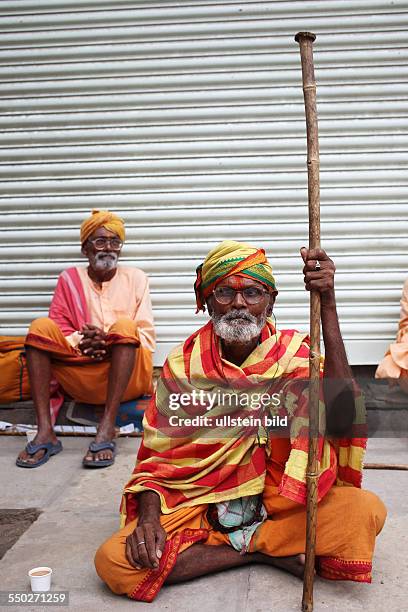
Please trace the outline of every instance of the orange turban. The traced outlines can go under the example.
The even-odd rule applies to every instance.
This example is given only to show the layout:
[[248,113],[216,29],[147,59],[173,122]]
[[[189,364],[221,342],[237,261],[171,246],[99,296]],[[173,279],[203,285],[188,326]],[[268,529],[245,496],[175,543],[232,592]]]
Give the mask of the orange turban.
[[86,241],[98,228],[103,227],[107,230],[115,233],[123,242],[125,239],[125,229],[123,220],[115,214],[107,210],[103,210],[93,209],[91,216],[82,223],[80,230],[80,236],[81,244],[84,244]]

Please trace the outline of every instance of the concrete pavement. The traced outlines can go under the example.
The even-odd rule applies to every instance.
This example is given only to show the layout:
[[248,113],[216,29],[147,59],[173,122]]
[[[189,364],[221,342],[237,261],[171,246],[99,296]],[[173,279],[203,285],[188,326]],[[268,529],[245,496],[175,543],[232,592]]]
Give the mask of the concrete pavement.
[[[0,590],[29,590],[27,571],[38,564],[53,567],[53,590],[68,590],[70,594],[70,609],[86,612],[112,610],[145,610],[149,612],[208,610],[219,612],[286,612],[300,610],[302,584],[296,578],[269,567],[257,566],[232,570],[181,585],[164,588],[152,604],[144,604],[113,595],[100,581],[94,570],[93,555],[99,544],[118,528],[118,508],[122,487],[131,473],[140,439],[121,437],[118,441],[118,455],[114,467],[95,471],[81,469],[81,460],[91,438],[61,438],[65,450],[39,469],[25,470],[14,466],[15,457],[26,441],[22,436],[0,436],[0,487],[2,508],[38,507],[44,511],[41,515],[6,554],[0,562]],[[317,578],[315,584],[315,610],[335,612],[361,611],[372,612],[405,612],[408,608],[408,495],[408,472],[366,470],[364,486],[380,495],[389,510],[387,524],[378,539],[374,564],[374,579],[371,585],[327,581]],[[408,439],[370,439],[366,461],[373,462],[408,463]],[[14,610],[49,610],[57,607],[14,606]]]

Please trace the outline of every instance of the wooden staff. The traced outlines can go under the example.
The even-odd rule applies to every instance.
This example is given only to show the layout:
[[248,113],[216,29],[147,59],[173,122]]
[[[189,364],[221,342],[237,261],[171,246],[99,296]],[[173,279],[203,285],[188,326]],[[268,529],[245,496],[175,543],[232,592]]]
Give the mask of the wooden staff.
[[408,471],[408,465],[406,464],[396,464],[374,463],[367,463],[365,464],[364,465],[364,469],[368,469],[389,470],[393,470]]
[[[319,394],[320,378],[320,294],[316,291],[311,291],[310,300],[310,338],[311,344],[309,362],[309,439],[308,460],[306,477],[307,489],[306,557],[303,587],[302,610],[308,612],[313,611],[313,593],[318,493],[317,489],[318,467]],[[320,248],[320,200],[318,127],[316,101],[316,88],[313,59],[313,43],[316,38],[315,34],[308,32],[300,32],[294,37],[300,46],[304,100],[305,104],[307,139],[308,198],[309,218],[309,249]]]

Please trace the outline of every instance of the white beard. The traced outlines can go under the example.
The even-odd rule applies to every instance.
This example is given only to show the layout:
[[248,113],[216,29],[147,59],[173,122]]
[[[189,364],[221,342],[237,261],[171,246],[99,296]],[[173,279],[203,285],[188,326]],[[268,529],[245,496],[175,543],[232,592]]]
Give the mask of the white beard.
[[267,316],[266,311],[257,318],[246,310],[234,309],[223,315],[212,314],[212,319],[214,327],[215,333],[226,342],[238,342],[244,344],[248,343],[255,338],[259,336],[266,322]]
[[117,267],[118,259],[118,254],[113,252],[100,252],[92,257],[92,266],[95,270],[100,271],[107,271],[115,269]]

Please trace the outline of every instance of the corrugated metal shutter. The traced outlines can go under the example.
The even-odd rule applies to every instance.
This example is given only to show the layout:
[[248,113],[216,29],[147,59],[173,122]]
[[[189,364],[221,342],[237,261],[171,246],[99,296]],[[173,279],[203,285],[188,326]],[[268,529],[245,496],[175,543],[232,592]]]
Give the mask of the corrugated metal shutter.
[[24,333],[30,320],[46,313],[57,275],[63,267],[81,262],[78,245],[78,225],[92,207],[108,207],[122,214],[127,222],[129,239],[122,258],[150,273],[159,342],[156,363],[161,363],[169,348],[203,323],[203,315],[194,316],[193,270],[213,245],[229,237],[267,247],[281,291],[276,312],[279,326],[308,327],[308,304],[303,285],[298,248],[307,242],[305,134],[299,55],[293,36],[298,30],[313,30],[318,36],[315,53],[320,121],[323,245],[336,261],[338,302],[343,332],[352,363],[376,363],[395,332],[400,291],[407,272],[408,108],[407,2],[370,0],[236,2],[73,0],[4,0],[0,5],[0,100],[1,156],[0,333]]

